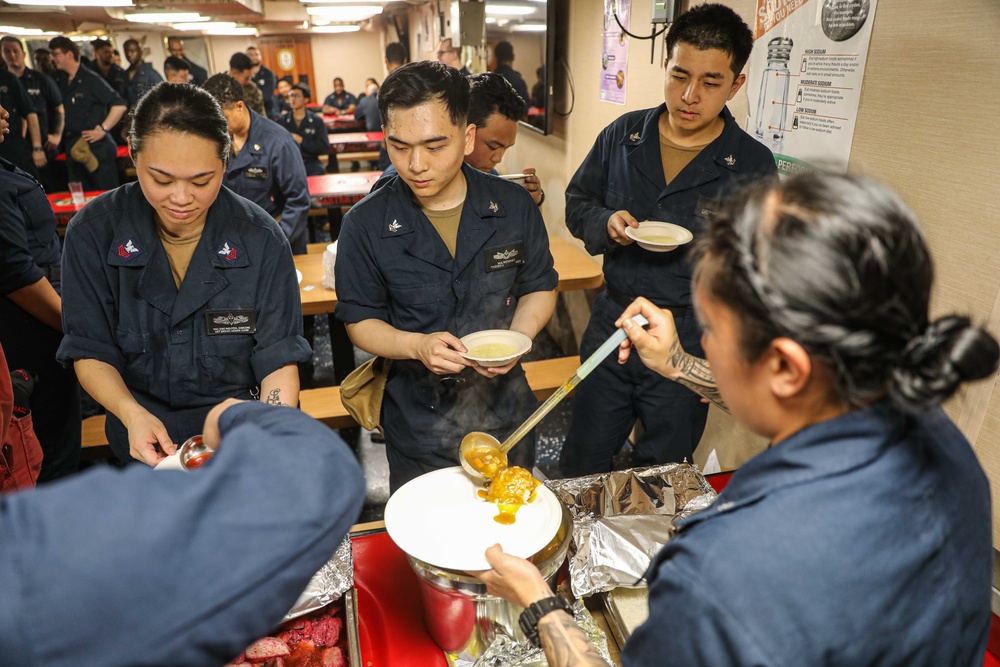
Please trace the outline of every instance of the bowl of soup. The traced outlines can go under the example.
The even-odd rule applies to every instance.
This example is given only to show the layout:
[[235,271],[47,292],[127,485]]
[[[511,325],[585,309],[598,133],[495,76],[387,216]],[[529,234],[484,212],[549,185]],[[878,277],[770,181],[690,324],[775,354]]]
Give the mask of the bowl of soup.
[[518,332],[507,330],[485,330],[466,335],[460,339],[468,351],[460,354],[467,359],[474,361],[482,367],[498,367],[506,365],[530,350],[532,342],[530,338]]
[[654,221],[644,221],[636,228],[626,226],[625,235],[633,239],[643,249],[654,252],[668,252],[674,250],[681,245],[688,243],[694,238],[691,231],[678,225],[666,222]]

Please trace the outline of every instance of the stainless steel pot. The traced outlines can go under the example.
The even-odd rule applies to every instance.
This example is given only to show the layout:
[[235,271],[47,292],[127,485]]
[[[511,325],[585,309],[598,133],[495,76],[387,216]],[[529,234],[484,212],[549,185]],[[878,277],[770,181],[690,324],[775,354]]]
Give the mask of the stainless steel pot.
[[[409,562],[419,579],[426,627],[437,645],[445,651],[474,658],[479,657],[498,635],[505,635],[521,641],[526,640],[518,625],[518,619],[523,609],[487,593],[486,586],[477,579],[463,572],[436,567],[408,555]],[[572,518],[567,509],[562,505],[562,521],[554,538],[545,548],[530,559],[539,569],[543,577],[554,591],[557,583],[557,575],[566,558],[572,535]]]

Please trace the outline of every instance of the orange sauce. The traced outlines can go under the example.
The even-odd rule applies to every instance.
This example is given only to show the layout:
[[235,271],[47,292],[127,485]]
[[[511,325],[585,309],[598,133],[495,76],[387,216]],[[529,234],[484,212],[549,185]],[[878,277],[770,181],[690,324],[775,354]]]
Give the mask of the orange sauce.
[[507,459],[505,454],[501,453],[498,448],[488,445],[478,445],[469,449],[464,455],[465,460],[473,469],[487,477],[492,479],[498,472],[507,467]]
[[510,525],[516,522],[516,514],[520,506],[533,502],[536,496],[536,489],[541,483],[531,475],[530,471],[520,467],[514,466],[501,469],[493,477],[487,489],[479,491],[479,495],[487,501],[497,504],[499,512],[493,519],[499,523],[506,525]]

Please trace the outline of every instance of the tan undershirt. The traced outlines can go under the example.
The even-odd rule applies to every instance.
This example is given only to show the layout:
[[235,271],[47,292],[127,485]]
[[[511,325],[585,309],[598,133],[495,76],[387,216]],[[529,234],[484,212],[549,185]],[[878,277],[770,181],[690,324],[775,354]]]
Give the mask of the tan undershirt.
[[167,256],[169,264],[177,289],[179,289],[182,283],[194,252],[202,235],[202,230],[188,236],[180,237],[172,237],[168,235],[161,229],[157,228],[158,233]]
[[434,227],[444,242],[453,258],[456,254],[458,229],[464,204],[464,202],[454,208],[440,211],[434,211],[421,207],[423,212]]
[[670,140],[661,132],[659,135],[661,160],[666,184],[670,184],[673,179],[706,147],[708,143],[691,147],[678,145]]

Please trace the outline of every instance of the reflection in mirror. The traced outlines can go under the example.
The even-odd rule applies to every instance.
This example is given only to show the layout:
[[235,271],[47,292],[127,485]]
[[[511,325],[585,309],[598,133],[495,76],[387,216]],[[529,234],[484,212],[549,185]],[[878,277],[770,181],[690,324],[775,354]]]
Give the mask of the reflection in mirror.
[[488,69],[502,74],[525,100],[528,110],[522,123],[546,135],[551,130],[552,102],[551,88],[554,47],[554,24],[551,20],[552,3],[544,0],[490,0],[486,7],[486,34],[489,57]]

